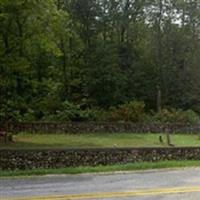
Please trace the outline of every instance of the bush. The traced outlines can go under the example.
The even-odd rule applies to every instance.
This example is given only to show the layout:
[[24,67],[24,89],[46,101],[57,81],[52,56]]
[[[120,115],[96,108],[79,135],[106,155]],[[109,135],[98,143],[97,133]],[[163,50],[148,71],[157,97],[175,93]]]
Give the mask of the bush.
[[156,114],[152,117],[152,121],[154,122],[169,123],[188,123],[192,124],[194,123],[198,123],[200,122],[200,118],[199,118],[198,114],[191,110],[184,111],[179,109],[178,110],[174,109],[163,109],[162,111]]
[[192,110],[188,110],[184,112],[186,122],[189,123],[194,124],[195,123],[199,123],[200,122],[200,118],[198,114]]
[[145,106],[144,102],[135,101],[131,101],[131,102],[121,105],[117,108],[111,108],[109,114],[109,120],[114,121],[124,121],[129,122],[127,121],[134,122],[142,122],[144,120],[145,116],[145,109],[144,111]]
[[108,110],[104,110],[96,108],[88,108],[88,105],[79,105],[66,101],[62,102],[61,100],[52,98],[51,101],[44,101],[36,102],[32,108],[30,108],[23,102],[17,106],[7,101],[7,105],[2,105],[0,109],[0,119],[5,120],[11,119],[14,121],[35,121],[39,120],[48,121],[56,121],[60,122],[69,121],[107,121],[111,121],[118,122],[116,121],[129,122],[133,122],[160,123],[188,123],[192,124],[196,123],[200,123],[200,118],[198,114],[191,110],[184,111],[179,109],[164,109],[157,113],[153,112],[149,113],[150,114],[145,113],[145,106],[144,102],[137,101],[133,101],[120,105],[117,107],[113,107]]
[[82,109],[81,110],[80,105],[76,105],[67,101],[66,101],[62,103],[61,109],[56,110],[56,112],[54,113],[46,113],[44,117],[43,116],[43,120],[57,121],[96,121],[98,117],[97,118],[99,111],[95,109]]

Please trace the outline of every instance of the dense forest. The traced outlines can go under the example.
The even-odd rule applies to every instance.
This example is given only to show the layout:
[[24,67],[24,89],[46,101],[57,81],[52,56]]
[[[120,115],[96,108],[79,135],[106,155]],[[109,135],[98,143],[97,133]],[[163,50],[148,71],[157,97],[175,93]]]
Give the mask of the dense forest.
[[0,0],[0,119],[12,118],[18,120],[61,120],[72,119],[79,120],[84,119],[95,120],[97,113],[113,112],[120,117],[122,111],[129,112],[129,107],[135,107],[136,122],[139,118],[137,112],[156,112],[159,95],[162,109],[185,110],[192,110],[200,114],[200,0]]

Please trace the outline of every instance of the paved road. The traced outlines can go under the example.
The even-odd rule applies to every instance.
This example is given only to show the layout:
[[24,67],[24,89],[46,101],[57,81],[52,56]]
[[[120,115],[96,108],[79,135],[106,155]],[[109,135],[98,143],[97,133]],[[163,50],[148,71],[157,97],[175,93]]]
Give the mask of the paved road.
[[55,176],[33,177],[28,178],[0,179],[0,200],[14,199],[21,200],[21,199],[28,200],[93,200],[98,199],[105,200],[114,200],[119,199],[130,200],[179,200],[177,199],[186,200],[196,200],[200,199],[200,168],[187,168],[189,169],[173,170],[153,170],[141,172],[136,172],[121,174],[95,174],[73,175]]

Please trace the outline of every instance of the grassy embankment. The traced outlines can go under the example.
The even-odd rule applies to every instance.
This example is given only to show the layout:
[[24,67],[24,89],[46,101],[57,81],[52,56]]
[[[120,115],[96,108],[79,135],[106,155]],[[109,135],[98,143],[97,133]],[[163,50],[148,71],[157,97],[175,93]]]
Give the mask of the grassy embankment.
[[[127,134],[123,133],[119,134],[35,134],[21,133],[14,136],[14,142],[6,145],[0,143],[0,148],[10,148],[19,149],[23,148],[27,149],[32,148],[88,148],[92,148],[121,147],[167,147],[166,142],[162,143],[159,142],[159,134]],[[200,146],[200,139],[199,135],[173,134],[171,137],[172,142],[176,147],[187,146]],[[162,133],[164,141],[166,136]]]
[[150,162],[136,163],[132,163],[120,165],[101,166],[93,167],[80,167],[72,168],[52,169],[41,169],[27,170],[7,171],[0,171],[0,177],[7,177],[24,176],[28,176],[56,174],[56,175],[61,174],[71,174],[92,173],[106,172],[125,171],[141,170],[154,169],[174,168],[195,167],[200,167],[200,161],[163,161],[161,162],[153,162],[155,163]]

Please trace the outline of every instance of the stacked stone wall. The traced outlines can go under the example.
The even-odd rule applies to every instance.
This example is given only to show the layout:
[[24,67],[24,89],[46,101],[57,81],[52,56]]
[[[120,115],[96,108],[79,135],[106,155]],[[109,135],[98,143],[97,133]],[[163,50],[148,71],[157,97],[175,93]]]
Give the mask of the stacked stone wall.
[[169,160],[200,160],[200,147],[186,148],[117,148],[95,149],[64,149],[54,150],[50,149],[32,150],[11,150],[6,149],[4,150],[0,150],[0,170],[8,170],[25,169],[48,168],[62,168],[67,167],[90,166],[105,165],[118,164],[122,164],[147,161],[151,162]]

